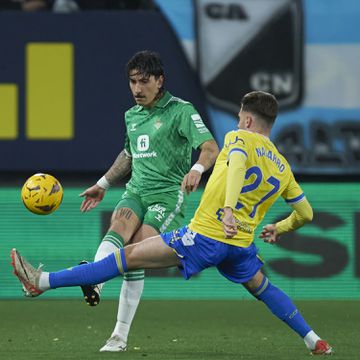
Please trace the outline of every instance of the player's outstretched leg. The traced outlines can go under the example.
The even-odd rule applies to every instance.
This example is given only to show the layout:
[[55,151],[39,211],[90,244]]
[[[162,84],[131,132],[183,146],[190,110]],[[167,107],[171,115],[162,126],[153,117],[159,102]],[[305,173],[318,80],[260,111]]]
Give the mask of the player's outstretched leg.
[[321,339],[310,327],[306,322],[299,311],[289,297],[279,289],[270,283],[267,277],[263,276],[261,285],[255,289],[250,289],[246,286],[253,296],[265,303],[272,313],[287,324],[292,329],[300,335],[303,339],[307,348],[310,350],[312,355],[330,355],[333,353],[332,348],[326,341]]
[[[37,296],[47,290],[62,287],[66,287],[97,284],[103,283],[124,273],[130,270],[135,270],[141,268],[160,268],[177,266],[181,263],[177,256],[170,247],[166,245],[160,236],[155,236],[137,244],[131,245],[124,249],[120,249],[101,260],[91,263],[81,265],[55,272],[46,272],[36,269],[23,258],[15,248],[11,252],[12,264],[16,275],[29,294],[29,296]],[[130,265],[128,269],[128,261]],[[125,257],[125,250],[127,253]]]
[[97,262],[79,265],[69,269],[65,269],[57,272],[45,272],[40,269],[36,269],[20,255],[16,249],[11,250],[12,265],[14,269],[14,273],[18,278],[22,285],[26,296],[33,297],[37,296],[47,290],[61,287],[65,287],[96,284],[101,283],[123,274],[127,270],[127,266],[124,251],[123,249],[112,254]]

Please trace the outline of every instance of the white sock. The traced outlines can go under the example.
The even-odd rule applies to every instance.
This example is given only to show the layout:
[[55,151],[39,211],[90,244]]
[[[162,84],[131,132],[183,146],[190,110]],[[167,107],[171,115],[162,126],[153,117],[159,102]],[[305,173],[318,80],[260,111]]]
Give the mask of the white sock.
[[131,325],[141,297],[144,286],[144,279],[140,280],[132,281],[123,281],[122,287],[121,289],[119,302],[117,320],[112,336],[117,335],[126,343]]
[[49,276],[49,272],[43,272],[45,271],[41,272],[39,280],[39,288],[41,291],[45,291],[50,289]]
[[316,342],[319,340],[320,340],[320,338],[315,332],[311,330],[303,339],[308,349],[313,350],[315,349]]
[[[118,247],[112,243],[108,241],[102,241],[98,248],[96,253],[95,256],[94,261],[98,261],[104,258],[118,250]],[[102,284],[98,284],[99,290],[101,291],[104,284],[103,282]]]

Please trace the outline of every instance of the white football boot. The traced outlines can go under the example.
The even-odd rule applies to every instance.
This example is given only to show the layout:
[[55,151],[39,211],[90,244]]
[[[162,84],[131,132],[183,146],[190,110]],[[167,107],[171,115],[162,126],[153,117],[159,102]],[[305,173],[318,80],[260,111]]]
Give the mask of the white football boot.
[[127,343],[122,340],[118,335],[112,335],[107,341],[105,345],[98,351],[103,352],[122,352],[126,351],[127,345]]

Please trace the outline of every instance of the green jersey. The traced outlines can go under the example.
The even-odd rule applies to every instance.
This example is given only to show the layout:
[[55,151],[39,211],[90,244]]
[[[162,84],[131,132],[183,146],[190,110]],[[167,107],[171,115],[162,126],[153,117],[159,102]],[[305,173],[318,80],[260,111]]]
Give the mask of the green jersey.
[[178,190],[185,174],[190,170],[191,162],[192,148],[196,149],[205,141],[213,139],[211,134],[204,124],[200,116],[191,103],[172,96],[168,91],[161,98],[152,108],[147,108],[137,105],[128,110],[125,114],[126,131],[125,150],[132,158],[132,173],[130,181],[126,185],[127,190],[140,195],[147,195]]

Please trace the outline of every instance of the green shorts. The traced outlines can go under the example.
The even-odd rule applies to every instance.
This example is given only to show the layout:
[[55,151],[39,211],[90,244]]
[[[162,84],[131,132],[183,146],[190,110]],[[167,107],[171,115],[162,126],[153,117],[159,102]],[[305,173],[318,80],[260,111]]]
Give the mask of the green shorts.
[[129,208],[136,214],[140,221],[144,224],[150,225],[160,233],[170,231],[178,228],[184,225],[185,210],[187,201],[184,193],[180,191],[176,191],[145,196],[140,196],[127,190],[123,194],[122,198],[116,206],[115,210],[122,208]]

